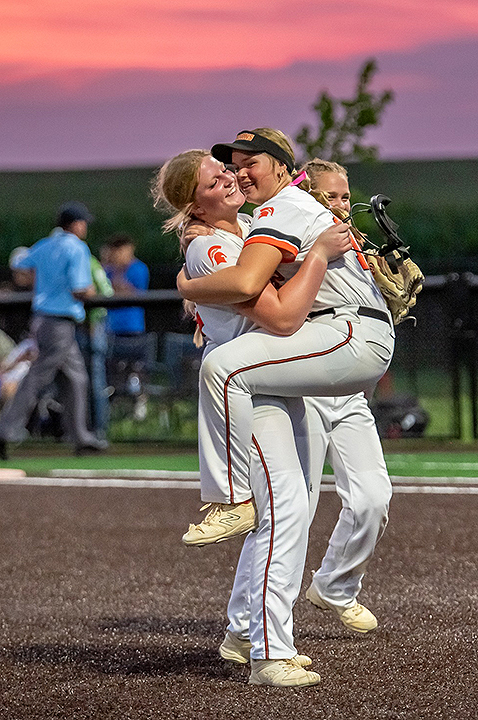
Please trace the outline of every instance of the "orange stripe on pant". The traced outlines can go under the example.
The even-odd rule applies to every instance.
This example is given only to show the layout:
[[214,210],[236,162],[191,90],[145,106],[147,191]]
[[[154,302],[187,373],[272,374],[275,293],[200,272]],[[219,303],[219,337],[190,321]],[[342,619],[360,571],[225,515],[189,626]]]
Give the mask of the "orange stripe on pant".
[[269,551],[264,573],[262,597],[263,628],[265,651],[265,659],[269,659],[269,644],[267,624],[267,620],[266,599],[269,570],[272,558],[274,539],[275,526],[274,509],[274,502],[270,474],[262,451],[254,435],[252,435],[252,441],[256,448],[262,464],[266,478],[268,490],[271,516],[271,529],[269,545]]

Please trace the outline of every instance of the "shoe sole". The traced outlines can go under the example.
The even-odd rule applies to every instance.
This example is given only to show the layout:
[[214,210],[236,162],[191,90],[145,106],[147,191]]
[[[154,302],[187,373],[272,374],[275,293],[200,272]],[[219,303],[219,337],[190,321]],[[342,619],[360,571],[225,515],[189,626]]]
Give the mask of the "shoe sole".
[[281,687],[284,688],[295,688],[299,689],[304,688],[313,687],[320,683],[320,675],[316,680],[304,683],[295,683],[287,684],[279,683],[275,684],[271,682],[263,682],[250,676],[248,684],[259,686]]
[[348,629],[362,634],[366,634],[372,632],[377,629],[378,624],[370,628],[365,629],[356,627],[343,621],[335,610],[335,609],[330,607],[326,605],[324,601],[311,597],[311,594],[308,589],[306,592],[306,599],[312,604],[316,607],[324,611],[333,611],[337,616],[341,623]]
[[213,544],[217,544],[240,536],[248,533],[256,529],[254,528],[248,528],[236,533],[216,538],[205,539],[200,541],[189,541],[183,538],[182,537],[182,542],[187,546],[204,547],[202,546]]

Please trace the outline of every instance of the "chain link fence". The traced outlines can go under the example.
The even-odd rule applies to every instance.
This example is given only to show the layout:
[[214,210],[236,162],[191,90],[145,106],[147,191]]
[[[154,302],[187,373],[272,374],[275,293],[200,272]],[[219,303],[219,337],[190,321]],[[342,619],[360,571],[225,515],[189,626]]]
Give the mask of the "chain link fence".
[[[428,276],[411,317],[398,326],[395,354],[389,370],[378,386],[372,405],[381,436],[385,438],[418,437],[471,440],[478,438],[477,384],[478,276],[471,273],[459,274]],[[108,434],[110,441],[195,443],[197,438],[197,386],[201,353],[192,342],[193,322],[183,316],[181,299],[176,290],[151,290],[134,297],[95,298],[84,304],[88,307],[142,306],[146,311],[146,334],[118,347],[110,340],[107,360],[110,415]],[[17,342],[27,333],[30,311],[31,293],[11,292],[0,295],[0,327]],[[61,409],[61,399],[55,398],[56,407]]]

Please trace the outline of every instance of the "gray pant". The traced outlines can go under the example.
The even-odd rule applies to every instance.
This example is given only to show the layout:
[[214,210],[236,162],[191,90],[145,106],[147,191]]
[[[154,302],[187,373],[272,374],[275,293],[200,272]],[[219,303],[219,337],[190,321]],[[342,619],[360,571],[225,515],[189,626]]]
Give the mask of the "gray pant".
[[40,392],[54,380],[58,372],[63,376],[62,397],[71,440],[78,446],[86,445],[97,442],[95,437],[86,426],[87,410],[88,376],[84,362],[75,337],[75,324],[72,320],[50,316],[40,316],[34,321],[36,338],[39,350],[38,357],[21,383],[16,393],[0,415],[0,438],[6,441],[14,442],[23,439],[26,425],[37,403]]

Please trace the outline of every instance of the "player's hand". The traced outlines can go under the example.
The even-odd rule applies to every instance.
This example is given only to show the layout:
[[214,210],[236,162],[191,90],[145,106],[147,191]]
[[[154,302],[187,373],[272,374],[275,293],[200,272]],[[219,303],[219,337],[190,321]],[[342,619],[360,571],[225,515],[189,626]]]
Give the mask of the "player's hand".
[[319,255],[328,262],[330,262],[339,258],[348,251],[352,249],[349,224],[341,222],[335,223],[320,234],[309,252]]
[[190,243],[190,242],[200,235],[205,236],[214,234],[215,230],[216,229],[200,221],[195,219],[188,222],[184,227],[181,234],[180,243],[184,253]]

